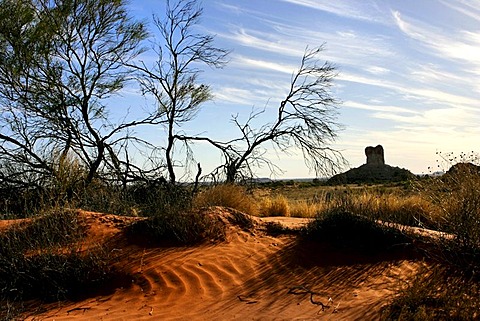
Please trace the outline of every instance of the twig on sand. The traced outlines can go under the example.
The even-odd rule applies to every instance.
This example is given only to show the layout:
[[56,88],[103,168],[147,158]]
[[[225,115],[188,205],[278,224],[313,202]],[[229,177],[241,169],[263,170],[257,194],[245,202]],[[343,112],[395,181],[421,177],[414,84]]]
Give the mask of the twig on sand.
[[84,313],[86,310],[90,310],[92,308],[90,307],[75,307],[77,308],[73,308],[67,311],[67,314],[71,313],[70,312],[83,310]]
[[246,298],[244,298],[240,295],[238,295],[237,298],[242,302],[246,302],[246,304],[254,304],[258,302],[257,300],[253,300]]
[[[327,307],[327,309],[330,308],[330,305],[325,304],[319,301],[315,301],[314,299],[314,295],[322,295],[321,293],[315,292],[311,290],[304,286],[293,286],[288,292],[288,294],[300,295],[309,293],[310,295],[310,302],[313,304],[321,306],[321,311],[324,311]],[[328,302],[332,302],[334,301],[330,298],[329,297]]]

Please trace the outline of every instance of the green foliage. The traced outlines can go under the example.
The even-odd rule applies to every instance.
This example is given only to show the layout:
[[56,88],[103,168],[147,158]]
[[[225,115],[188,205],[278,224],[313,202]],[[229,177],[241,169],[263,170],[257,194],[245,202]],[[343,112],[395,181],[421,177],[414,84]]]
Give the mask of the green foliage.
[[124,63],[144,52],[141,43],[147,36],[143,23],[134,21],[127,12],[124,1],[101,0],[57,1],[25,1],[7,0],[0,3],[0,26],[0,109],[0,140],[2,147],[0,154],[0,182],[4,181],[14,185],[42,186],[55,172],[53,155],[74,153],[87,172],[84,182],[89,183],[106,168],[119,171],[118,150],[130,137],[123,131],[134,126],[136,122],[116,124],[108,116],[108,109],[104,101],[124,87],[130,72]]
[[13,186],[5,185],[0,190],[0,209],[4,218],[18,218],[29,217],[39,213],[44,209],[49,210],[53,207],[81,208],[92,211],[130,215],[135,211],[135,204],[141,200],[134,200],[134,187],[129,189],[117,183],[95,178],[87,185],[86,178],[88,171],[75,157],[67,156],[54,157],[52,164],[53,174],[38,186]]

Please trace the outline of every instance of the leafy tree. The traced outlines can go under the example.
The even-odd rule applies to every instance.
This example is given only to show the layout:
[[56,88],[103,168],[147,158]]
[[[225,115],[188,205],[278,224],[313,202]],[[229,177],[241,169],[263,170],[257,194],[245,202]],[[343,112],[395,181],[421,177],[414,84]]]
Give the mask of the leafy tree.
[[144,24],[130,19],[123,0],[5,0],[0,3],[0,142],[0,170],[3,180],[12,183],[24,182],[28,179],[37,182],[38,178],[54,174],[54,156],[64,157],[71,152],[81,160],[87,170],[85,181],[87,185],[104,166],[119,169],[118,149],[131,138],[125,131],[144,122],[151,122],[152,118],[115,124],[109,120],[106,99],[119,92],[129,79],[129,71],[124,62],[133,59],[143,52],[141,44],[147,35]]

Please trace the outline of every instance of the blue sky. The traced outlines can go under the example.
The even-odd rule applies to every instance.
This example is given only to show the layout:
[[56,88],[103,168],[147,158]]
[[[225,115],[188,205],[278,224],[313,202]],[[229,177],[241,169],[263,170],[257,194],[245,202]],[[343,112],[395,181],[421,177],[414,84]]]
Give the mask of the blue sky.
[[[266,117],[275,112],[275,108],[287,92],[291,75],[298,67],[305,48],[318,46],[325,43],[323,58],[335,64],[339,73],[335,80],[334,95],[340,100],[338,120],[344,127],[333,147],[340,149],[352,168],[365,163],[364,149],[367,145],[384,145],[386,162],[391,165],[410,169],[414,173],[428,172],[428,166],[435,165],[436,151],[460,153],[476,150],[480,140],[480,0],[401,0],[327,1],[323,0],[203,0],[204,14],[197,31],[214,34],[217,46],[232,50],[229,64],[220,70],[205,69],[201,76],[202,80],[211,85],[215,96],[214,100],[206,104],[197,119],[182,129],[190,133],[202,133],[220,139],[236,136],[229,120],[232,114],[247,115],[253,107],[266,108]],[[285,155],[269,151],[272,160],[284,170],[282,177],[315,177],[304,164],[300,153]],[[163,14],[166,1],[135,0],[128,5],[136,17],[149,19],[152,13]],[[197,156],[206,171],[221,161],[219,155],[202,145],[196,147]],[[161,140],[161,131],[148,133],[155,139]],[[268,176],[267,169],[260,169],[257,175]]]

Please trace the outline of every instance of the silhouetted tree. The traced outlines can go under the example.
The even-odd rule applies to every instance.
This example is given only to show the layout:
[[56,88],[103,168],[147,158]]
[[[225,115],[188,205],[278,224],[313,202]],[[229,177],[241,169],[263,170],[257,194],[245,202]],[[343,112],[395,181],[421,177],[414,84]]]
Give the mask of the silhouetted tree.
[[266,155],[266,146],[271,146],[281,152],[289,154],[294,147],[302,152],[307,166],[318,175],[327,175],[346,163],[340,152],[331,147],[341,127],[336,121],[338,101],[334,98],[331,92],[332,81],[336,75],[335,67],[330,62],[321,62],[319,56],[323,49],[323,45],[313,49],[307,49],[301,61],[300,68],[292,76],[290,87],[286,97],[280,102],[271,122],[255,127],[254,122],[261,115],[265,113],[265,109],[252,112],[245,123],[241,123],[237,115],[232,118],[233,123],[240,133],[239,137],[226,142],[215,141],[211,138],[197,137],[196,140],[205,140],[222,152],[225,162],[214,171],[214,175],[223,176],[227,182],[233,182],[241,178],[253,178],[254,168],[261,166],[267,166],[273,172],[280,170]]
[[192,140],[183,134],[179,129],[181,125],[191,121],[199,111],[203,103],[212,98],[211,90],[209,86],[198,81],[198,76],[201,71],[197,68],[201,64],[216,68],[222,68],[227,61],[228,50],[221,49],[214,46],[214,37],[210,35],[199,34],[194,32],[194,27],[198,23],[203,11],[194,0],[180,0],[173,4],[167,0],[166,14],[164,18],[154,17],[155,25],[161,36],[161,40],[156,42],[154,49],[158,57],[154,65],[150,66],[143,62],[134,66],[141,74],[139,81],[144,94],[153,96],[158,107],[157,112],[161,114],[163,119],[166,133],[166,145],[163,150],[170,183],[176,183],[175,162],[175,153],[176,143],[180,141],[184,143],[187,158],[194,159],[187,143]]

